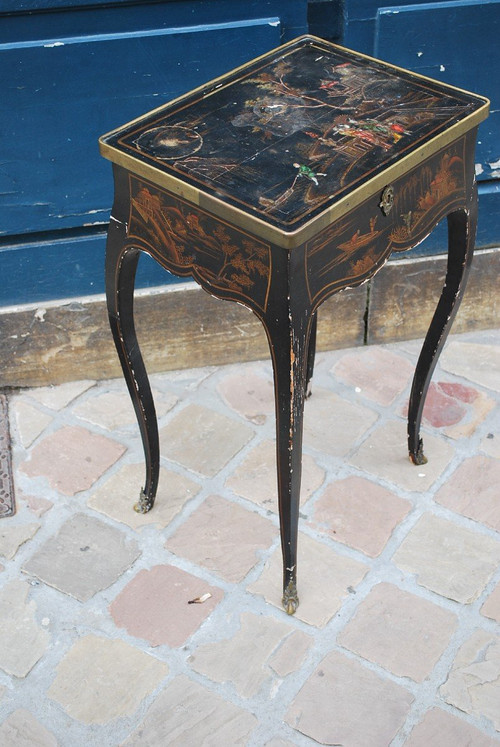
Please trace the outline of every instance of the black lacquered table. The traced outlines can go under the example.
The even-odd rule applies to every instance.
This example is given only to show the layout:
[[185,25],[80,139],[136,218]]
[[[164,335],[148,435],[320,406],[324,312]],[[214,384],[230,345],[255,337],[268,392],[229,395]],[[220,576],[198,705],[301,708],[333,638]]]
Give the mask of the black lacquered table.
[[140,252],[146,252],[176,276],[189,276],[215,297],[243,303],[261,319],[269,341],[275,381],[278,491],[284,569],[283,606],[291,615],[297,607],[297,541],[302,452],[303,411],[314,363],[317,310],[325,299],[344,288],[356,286],[372,277],[394,252],[406,251],[422,241],[442,218],[448,217],[449,248],[446,280],[416,368],[410,399],[408,421],[409,456],[416,465],[426,462],[419,432],[424,399],[437,361],[463,294],[474,247],[477,211],[474,160],[477,126],[489,114],[487,100],[309,36],[297,39],[100,138],[101,153],[114,163],[115,193],[106,254],[106,284],[110,325],[141,430],[146,462],[146,481],[135,510],[145,513],[152,508],[157,490],[160,460],[157,421],[150,387],[134,329],[133,310],[134,277]]

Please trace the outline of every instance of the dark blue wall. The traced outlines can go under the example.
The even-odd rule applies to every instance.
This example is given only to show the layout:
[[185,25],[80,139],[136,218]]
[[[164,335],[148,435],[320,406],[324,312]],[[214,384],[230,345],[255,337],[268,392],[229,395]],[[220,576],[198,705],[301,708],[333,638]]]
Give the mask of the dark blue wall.
[[[276,46],[308,31],[386,60],[491,97],[496,111],[481,130],[478,158],[481,199],[478,245],[500,245],[500,64],[500,46],[494,43],[500,31],[500,1],[468,0],[383,7],[375,0],[238,0],[164,0],[156,2],[94,0],[86,7],[81,0],[0,0],[0,73],[1,77],[0,126],[2,149],[0,164],[0,306],[99,293],[103,291],[103,261],[105,233],[112,196],[111,166],[98,155],[97,136]],[[140,263],[138,286],[163,284],[168,276],[146,257]],[[445,235],[438,232],[418,252],[443,251]]]

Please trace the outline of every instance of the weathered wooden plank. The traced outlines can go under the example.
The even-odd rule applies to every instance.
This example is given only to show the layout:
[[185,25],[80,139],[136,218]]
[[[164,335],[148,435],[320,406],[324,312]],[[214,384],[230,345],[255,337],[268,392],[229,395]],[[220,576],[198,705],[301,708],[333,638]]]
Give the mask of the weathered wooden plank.
[[[436,257],[395,260],[388,263],[372,281],[370,291],[367,340],[369,344],[390,342],[423,337],[427,331],[441,292],[446,270],[446,255]],[[500,249],[476,251],[464,297],[452,329],[454,333],[490,328],[498,325],[500,317],[500,290],[498,280],[500,269]]]
[[[0,388],[49,385],[76,379],[121,377],[121,373],[108,325],[104,300],[99,298],[61,305],[8,311],[0,314]],[[268,345],[261,323],[249,310],[237,304],[216,300],[194,285],[184,285],[156,292],[138,293],[135,301],[137,330],[147,369],[151,372],[268,358]],[[373,279],[370,288],[367,337],[368,343],[382,343],[422,337],[426,332],[438,299],[445,273],[446,257],[432,257],[390,261]],[[500,269],[500,249],[478,251],[475,256],[465,296],[453,328],[454,333],[497,326],[500,318],[500,291],[498,284]],[[319,308],[318,349],[323,350],[363,345],[368,285],[334,295]]]
[[[21,387],[54,384],[75,379],[98,379],[122,376],[108,324],[104,301],[100,299],[55,306],[0,314],[0,387]],[[135,301],[135,316],[137,332],[146,364],[150,372],[268,358],[268,344],[262,325],[254,314],[240,305],[214,299],[195,285],[137,295]],[[322,305],[319,314],[318,350],[362,344],[364,332],[364,316],[366,304],[366,287],[337,295]]]

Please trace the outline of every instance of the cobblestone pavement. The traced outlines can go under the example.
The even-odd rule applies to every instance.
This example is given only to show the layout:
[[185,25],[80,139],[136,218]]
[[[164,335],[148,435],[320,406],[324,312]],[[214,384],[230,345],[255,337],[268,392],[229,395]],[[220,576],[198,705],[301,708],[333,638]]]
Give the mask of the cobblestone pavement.
[[419,343],[411,342],[320,354],[306,413],[299,563],[300,607],[293,618],[280,609],[281,566],[275,482],[273,394],[270,365],[264,362],[152,375],[162,439],[162,473],[157,505],[149,515],[137,515],[132,509],[143,481],[143,454],[133,413],[123,381],[83,381],[9,396],[18,513],[0,522],[0,744],[8,746],[241,745],[276,747],[295,745],[486,747],[500,741],[500,330],[451,337],[436,371],[425,414],[424,441],[429,464],[415,468],[406,457],[404,412]]

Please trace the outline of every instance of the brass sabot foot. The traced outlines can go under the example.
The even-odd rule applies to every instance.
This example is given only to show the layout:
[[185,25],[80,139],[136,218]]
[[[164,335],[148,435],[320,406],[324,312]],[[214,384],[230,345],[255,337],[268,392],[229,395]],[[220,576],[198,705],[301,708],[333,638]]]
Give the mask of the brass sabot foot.
[[428,461],[424,454],[423,449],[423,440],[420,438],[416,452],[410,452],[409,456],[414,465],[420,466],[426,464]]
[[154,504],[154,499],[150,498],[145,494],[144,490],[141,490],[138,502],[134,505],[134,509],[137,513],[144,514],[149,512],[152,508]]
[[282,601],[283,608],[284,608],[288,615],[293,615],[295,612],[299,604],[299,602],[296,585],[294,582],[290,581],[284,591]]

